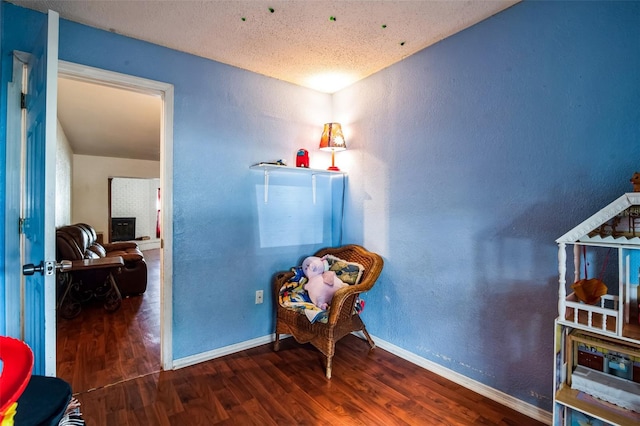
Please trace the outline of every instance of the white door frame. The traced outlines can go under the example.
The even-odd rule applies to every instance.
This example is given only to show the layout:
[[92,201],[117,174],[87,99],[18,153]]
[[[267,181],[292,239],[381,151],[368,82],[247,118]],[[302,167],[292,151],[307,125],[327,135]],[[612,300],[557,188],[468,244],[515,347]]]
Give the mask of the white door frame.
[[60,60],[59,65],[58,76],[137,92],[154,96],[159,96],[162,100],[160,139],[160,160],[161,164],[160,177],[160,184],[162,189],[161,204],[161,297],[160,308],[161,328],[160,332],[161,340],[161,360],[162,370],[173,370],[172,335],[172,275],[173,219],[172,203],[173,171],[173,123],[174,89],[172,84],[147,79],[77,64]]

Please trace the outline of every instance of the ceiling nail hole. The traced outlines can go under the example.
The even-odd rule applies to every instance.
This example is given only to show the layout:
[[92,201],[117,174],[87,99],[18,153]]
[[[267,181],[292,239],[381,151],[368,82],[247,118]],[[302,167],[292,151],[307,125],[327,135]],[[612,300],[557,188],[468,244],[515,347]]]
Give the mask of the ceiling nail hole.
[[386,26],[388,25],[384,24],[381,26],[383,30],[384,29],[388,27]]
[[330,16],[329,20],[332,21],[336,21],[336,17],[334,16]]
[[269,13],[274,13],[275,11],[275,9],[270,7],[268,10],[271,12]]
[[400,46],[404,46],[405,44],[405,43],[403,40],[401,43],[400,41]]

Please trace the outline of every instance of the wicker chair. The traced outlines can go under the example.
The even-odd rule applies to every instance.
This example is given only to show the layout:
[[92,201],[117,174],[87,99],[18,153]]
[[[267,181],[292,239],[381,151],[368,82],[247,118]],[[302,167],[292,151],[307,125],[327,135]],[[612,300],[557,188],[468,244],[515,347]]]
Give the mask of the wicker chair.
[[349,245],[337,248],[324,248],[314,255],[320,257],[330,254],[349,262],[356,262],[364,266],[364,272],[358,284],[345,287],[337,291],[332,300],[327,323],[316,322],[311,323],[305,315],[294,310],[283,307],[279,304],[279,293],[282,286],[295,275],[292,271],[276,273],[274,280],[274,289],[276,309],[276,325],[274,350],[279,351],[280,334],[291,334],[298,343],[310,343],[326,356],[326,377],[330,380],[332,371],[332,359],[334,355],[336,342],[346,335],[354,331],[362,331],[370,346],[374,348],[375,344],[368,333],[360,315],[354,313],[354,305],[358,294],[367,291],[372,288],[383,268],[383,260],[378,254],[370,252],[358,245]]

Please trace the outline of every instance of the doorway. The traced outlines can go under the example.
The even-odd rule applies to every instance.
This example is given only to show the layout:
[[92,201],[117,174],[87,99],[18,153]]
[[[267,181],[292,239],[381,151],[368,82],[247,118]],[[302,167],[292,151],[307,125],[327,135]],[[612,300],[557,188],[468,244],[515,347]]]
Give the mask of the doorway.
[[[148,262],[149,282],[157,281],[156,287],[143,295],[124,300],[121,310],[111,313],[102,312],[92,306],[99,321],[88,329],[62,330],[72,340],[75,332],[83,333],[84,349],[72,355],[67,347],[63,352],[58,347],[58,375],[70,381],[84,384],[78,388],[74,387],[74,392],[81,392],[157,371],[173,369],[172,343],[171,278],[172,264],[172,196],[173,98],[173,85],[65,62],[59,61],[59,78],[115,89],[160,100],[159,141],[157,148],[159,152],[159,186],[162,190],[159,219],[163,224],[159,238],[159,248],[154,248],[145,253]],[[123,335],[123,329],[136,324],[158,323],[155,330],[139,330],[138,335],[145,335],[148,340]],[[80,358],[93,373],[80,378],[79,373],[70,371],[70,366]],[[97,219],[98,227],[107,233],[108,202],[106,184],[104,188],[104,224]],[[131,341],[124,353],[114,354],[114,339],[123,339]],[[158,355],[149,357],[140,356],[140,345],[154,345]],[[69,213],[69,223],[83,222],[86,212]],[[121,322],[103,321],[105,315],[116,315]],[[113,170],[110,177],[123,175],[123,171]],[[149,302],[155,299],[158,303],[153,309],[149,309]],[[132,364],[142,358],[146,359],[138,367]],[[102,356],[96,357],[94,351],[103,349]],[[80,156],[89,156],[86,152],[74,153]],[[58,330],[64,326],[59,318]],[[121,129],[113,127],[114,134]],[[156,315],[155,321],[150,321],[150,317]],[[112,362],[113,366],[100,365]],[[80,357],[70,361],[70,356]],[[95,190],[85,188],[89,193]],[[74,198],[71,203],[79,203]],[[108,242],[108,235],[103,242]]]

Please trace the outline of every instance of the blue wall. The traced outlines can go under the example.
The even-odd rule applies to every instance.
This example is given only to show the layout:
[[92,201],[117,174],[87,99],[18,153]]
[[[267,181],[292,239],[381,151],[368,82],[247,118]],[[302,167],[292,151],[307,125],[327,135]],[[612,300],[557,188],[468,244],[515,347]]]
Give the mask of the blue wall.
[[334,95],[334,117],[349,130],[350,191],[347,196],[346,240],[360,241],[386,258],[381,280],[368,296],[364,315],[371,333],[409,351],[546,410],[551,410],[553,321],[557,314],[557,247],[554,240],[623,193],[633,191],[629,179],[640,166],[640,2],[524,2],[416,54]]
[[[553,320],[557,314],[557,253],[554,239],[631,187],[627,179],[639,168],[640,140],[640,3],[525,2],[416,54],[331,97],[236,68],[62,20],[60,27],[60,59],[175,84],[174,161],[174,357],[180,358],[269,334],[273,329],[269,285],[272,271],[288,268],[317,247],[337,242],[335,222],[326,222],[326,209],[335,211],[337,182],[329,182],[335,192],[322,191],[323,243],[265,248],[259,230],[262,174],[247,169],[254,162],[292,157],[299,146],[315,152],[321,124],[332,118],[343,123],[350,149],[338,154],[336,161],[349,173],[343,242],[359,242],[385,256],[385,269],[378,284],[366,298],[365,320],[373,335],[543,409],[551,409]],[[3,44],[10,49],[26,43],[21,26],[44,18],[39,14],[4,3]],[[282,190],[309,187],[307,177],[275,176],[270,183]],[[265,305],[253,305],[254,291],[265,288]],[[300,200],[300,208],[312,208],[308,200]]]
[[[174,355],[176,359],[266,335],[273,331],[271,281],[273,272],[294,266],[301,254],[332,243],[330,233],[326,234],[323,242],[301,248],[294,246],[261,248],[258,210],[263,174],[249,170],[250,164],[282,158],[292,161],[297,148],[305,145],[309,149],[318,142],[320,126],[331,112],[330,96],[225,65],[62,20],[60,34],[60,57],[65,60],[171,83],[175,89],[173,184],[174,243],[173,269]],[[271,185],[289,186],[311,185],[304,177],[276,176],[271,179]],[[265,304],[254,305],[254,296],[257,289],[265,289]],[[299,208],[312,208],[302,199]],[[270,203],[282,202],[271,196]]]
[[[274,272],[294,266],[302,255],[333,244],[337,234],[333,231],[330,212],[335,208],[329,188],[333,185],[328,179],[318,179],[318,195],[323,202],[315,206],[311,203],[311,176],[272,175],[271,184],[286,189],[307,188],[308,199],[300,199],[296,209],[323,209],[321,216],[325,224],[320,242],[298,246],[263,247],[260,240],[258,202],[263,190],[263,173],[249,170],[251,164],[283,158],[293,163],[297,149],[303,147],[315,153],[324,122],[330,121],[331,96],[226,65],[67,21],[61,19],[59,56],[63,60],[174,84],[174,119],[173,198],[174,228],[173,265],[174,355],[176,359],[273,333],[271,279]],[[14,49],[29,50],[31,31],[23,31],[44,22],[44,15],[3,2],[5,18],[3,29],[6,52]],[[264,305],[254,305],[255,292],[258,288],[265,290]],[[328,154],[317,154],[316,162],[328,161]],[[284,200],[271,196],[270,205],[276,206]],[[303,227],[290,232],[305,232]],[[292,213],[283,209],[282,215]]]

